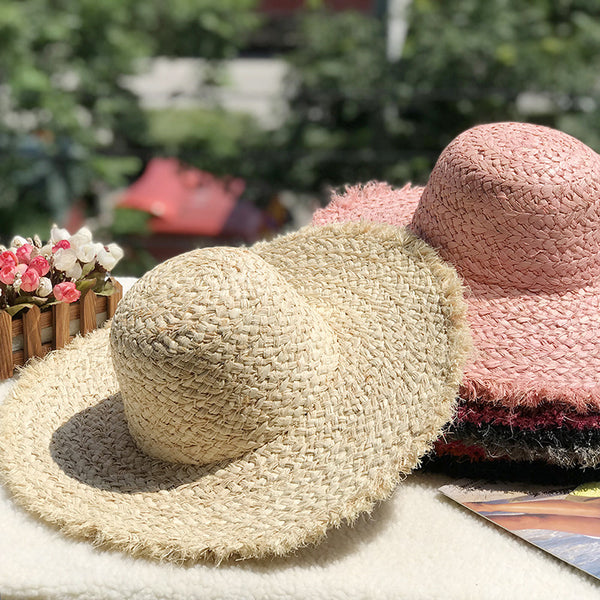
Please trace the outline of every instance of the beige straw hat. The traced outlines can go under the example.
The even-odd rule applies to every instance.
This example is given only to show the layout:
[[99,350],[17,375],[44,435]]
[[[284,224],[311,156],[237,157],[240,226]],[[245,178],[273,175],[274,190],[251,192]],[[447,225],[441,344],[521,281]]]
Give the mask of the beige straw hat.
[[469,344],[461,286],[453,269],[442,262],[430,247],[406,230],[375,224],[345,224],[305,229],[250,248],[212,248],[193,251],[162,263],[139,280],[121,302],[110,328],[101,329],[25,369],[0,411],[0,475],[18,503],[69,535],[140,556],[178,561],[256,557],[284,553],[321,539],[328,528],[351,521],[391,494],[396,484],[419,463],[453,413],[454,401]]

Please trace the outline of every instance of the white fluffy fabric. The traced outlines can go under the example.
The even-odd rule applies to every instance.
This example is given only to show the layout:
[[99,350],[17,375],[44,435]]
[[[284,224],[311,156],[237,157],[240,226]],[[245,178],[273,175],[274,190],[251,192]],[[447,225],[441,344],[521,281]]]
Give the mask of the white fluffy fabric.
[[[345,526],[330,533],[326,541],[317,547],[306,548],[287,558],[216,565],[206,563],[187,568],[133,559],[117,552],[99,551],[87,543],[73,541],[35,519],[13,504],[6,491],[0,488],[0,595],[2,599],[87,600],[277,600],[292,599],[355,600],[518,599],[529,600],[555,598],[598,599],[600,582],[489,523],[449,500],[437,491],[438,487],[451,482],[450,478],[436,475],[413,474],[404,481],[390,500],[379,505],[370,517],[362,518],[352,527]],[[11,387],[11,382],[0,385],[0,402]]]

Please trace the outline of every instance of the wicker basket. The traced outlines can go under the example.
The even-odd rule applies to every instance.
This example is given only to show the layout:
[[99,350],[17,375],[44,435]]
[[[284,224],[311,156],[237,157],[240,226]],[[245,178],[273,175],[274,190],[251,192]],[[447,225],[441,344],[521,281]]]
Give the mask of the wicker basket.
[[114,315],[117,304],[122,296],[122,287],[116,280],[111,280],[116,290],[109,296],[96,295],[93,291],[85,292],[77,302],[71,304],[59,303],[45,309],[35,306],[19,313],[13,319],[6,311],[0,311],[0,381],[12,377],[15,367],[22,366],[31,358],[37,356],[42,357],[50,351],[65,346],[75,335],[89,333]]

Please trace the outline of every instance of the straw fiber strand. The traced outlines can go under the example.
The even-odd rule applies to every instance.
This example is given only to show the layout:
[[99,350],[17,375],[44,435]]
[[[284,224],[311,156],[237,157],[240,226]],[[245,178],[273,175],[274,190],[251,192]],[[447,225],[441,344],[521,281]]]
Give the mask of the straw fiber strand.
[[407,186],[395,191],[385,184],[374,183],[348,188],[344,194],[335,196],[329,206],[315,214],[314,224],[363,220],[407,225],[438,250],[441,256],[455,266],[467,289],[468,317],[475,350],[466,368],[461,389],[462,397],[513,407],[535,407],[548,401],[565,404],[581,413],[600,410],[600,173],[600,156],[571,136],[546,127],[524,123],[495,123],[475,127],[459,135],[441,154],[424,189]]
[[167,261],[138,281],[122,301],[110,328],[99,330],[25,369],[0,411],[0,475],[18,503],[71,536],[140,556],[182,562],[280,555],[322,539],[328,529],[351,521],[390,495],[397,483],[418,464],[452,414],[469,342],[461,284],[453,269],[445,265],[431,248],[407,231],[386,226],[348,224],[303,230],[248,249],[208,249],[195,251]]

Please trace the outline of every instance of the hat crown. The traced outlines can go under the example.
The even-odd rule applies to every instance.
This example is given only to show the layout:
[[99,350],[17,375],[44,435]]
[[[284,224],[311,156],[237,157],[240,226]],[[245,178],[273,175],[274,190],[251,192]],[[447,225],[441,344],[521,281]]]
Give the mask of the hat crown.
[[450,261],[464,278],[508,288],[540,292],[576,289],[588,284],[600,277],[600,156],[580,141],[566,134],[546,127],[522,123],[495,123],[474,127],[460,135],[448,145],[437,161],[413,218],[412,226],[420,236],[437,248],[444,259]]
[[331,328],[275,269],[251,250],[231,248],[210,248],[186,253],[159,265],[139,280],[120,303],[111,328],[111,351],[130,432],[140,449],[151,456],[171,462],[202,464],[239,457],[284,433],[310,411],[315,398],[326,387],[338,360],[337,341]]

